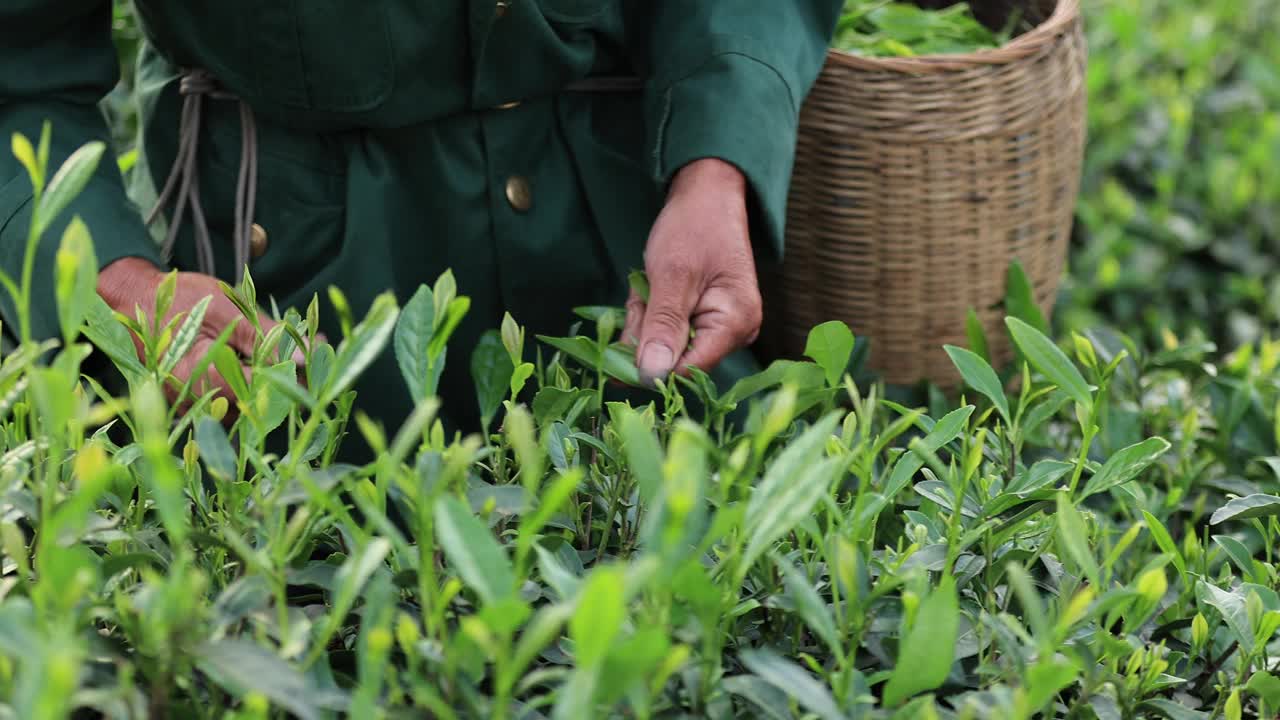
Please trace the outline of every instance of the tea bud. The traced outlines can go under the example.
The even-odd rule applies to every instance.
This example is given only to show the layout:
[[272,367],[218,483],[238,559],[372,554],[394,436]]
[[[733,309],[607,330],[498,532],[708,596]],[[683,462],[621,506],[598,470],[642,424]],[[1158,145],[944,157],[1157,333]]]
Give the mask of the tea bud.
[[1126,665],[1125,672],[1125,676],[1133,676],[1137,674],[1143,665],[1144,655],[1143,650],[1139,649],[1132,653]]
[[1242,716],[1242,707],[1240,698],[1239,689],[1234,689],[1224,705],[1224,714],[1225,720],[1241,720]]
[[227,399],[222,396],[218,396],[210,403],[209,410],[210,417],[217,422],[222,422],[228,411],[229,404]]
[[393,641],[392,634],[388,629],[379,627],[370,630],[369,634],[367,647],[372,654],[379,656],[384,656],[390,649]]
[[1209,638],[1209,628],[1206,620],[1202,613],[1197,613],[1192,622],[1191,627],[1192,647],[1198,651],[1204,648]]
[[1159,569],[1153,569],[1142,574],[1137,583],[1137,590],[1147,601],[1154,604],[1162,598],[1167,590],[1167,580],[1163,571]]
[[411,655],[421,636],[416,622],[406,613],[401,612],[398,617],[395,629],[396,639],[402,653],[406,655]]

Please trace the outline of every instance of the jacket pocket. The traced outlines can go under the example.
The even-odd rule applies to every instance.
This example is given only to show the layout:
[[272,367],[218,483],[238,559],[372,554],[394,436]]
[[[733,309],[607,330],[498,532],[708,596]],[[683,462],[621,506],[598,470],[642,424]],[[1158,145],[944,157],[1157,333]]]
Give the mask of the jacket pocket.
[[384,3],[365,0],[308,0],[297,3],[255,3],[250,11],[260,20],[254,24],[257,40],[255,52],[258,93],[285,100],[287,104],[315,111],[342,113],[362,112],[378,107],[391,96],[395,83],[395,68],[391,34]]
[[614,0],[535,0],[544,16],[551,21],[570,24],[578,24],[587,23],[599,17],[614,4]]

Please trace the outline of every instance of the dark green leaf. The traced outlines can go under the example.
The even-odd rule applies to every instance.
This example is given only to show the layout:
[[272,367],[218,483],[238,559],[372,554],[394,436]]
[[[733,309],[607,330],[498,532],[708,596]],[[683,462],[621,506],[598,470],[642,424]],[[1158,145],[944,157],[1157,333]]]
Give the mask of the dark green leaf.
[[488,528],[479,521],[468,506],[452,496],[446,496],[437,501],[435,511],[436,535],[450,565],[467,585],[487,604],[504,600],[515,592],[515,581],[512,567],[504,549],[499,545]]
[[261,693],[275,704],[304,720],[318,720],[325,715],[324,710],[343,711],[349,701],[342,692],[317,687],[295,667],[250,639],[228,638],[199,646],[195,653],[198,664],[202,670],[233,694],[241,696],[250,691]]
[[769,650],[744,650],[739,656],[743,665],[760,679],[785,693],[792,698],[800,705],[824,720],[845,720],[845,716],[839,709],[827,687],[799,666]]
[[1159,437],[1148,439],[1125,448],[1115,453],[1087,483],[1078,500],[1082,500],[1088,496],[1107,491],[1131,481],[1151,465],[1170,448],[1170,443]]
[[1015,260],[1010,266],[1007,273],[1006,310],[1009,315],[1029,325],[1044,335],[1048,335],[1050,331],[1048,324],[1035,298],[1035,292],[1030,280],[1019,262]]
[[1233,499],[1213,512],[1209,524],[1217,525],[1233,519],[1239,520],[1280,515],[1280,497],[1263,494],[1254,494],[1244,497]]
[[511,377],[514,369],[510,356],[503,345],[499,332],[491,330],[483,335],[471,355],[471,373],[483,426],[487,429],[499,409],[509,390]]

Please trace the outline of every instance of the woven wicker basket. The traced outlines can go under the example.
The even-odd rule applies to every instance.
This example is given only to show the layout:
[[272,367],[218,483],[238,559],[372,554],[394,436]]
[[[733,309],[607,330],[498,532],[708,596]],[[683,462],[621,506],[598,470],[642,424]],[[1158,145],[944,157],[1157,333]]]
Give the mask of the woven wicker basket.
[[965,55],[892,59],[859,57],[833,50],[803,110],[788,215],[786,255],[779,272],[765,279],[768,351],[790,357],[802,354],[809,327],[837,318],[871,341],[871,367],[891,383],[910,384],[926,379],[950,387],[959,379],[941,345],[966,345],[965,317],[972,307],[985,324],[994,361],[1005,363],[1013,356],[1003,324],[1007,268],[1014,259],[1021,261],[1047,314],[1064,267],[1079,183],[1084,142],[1086,53],[1078,0],[971,1],[978,18],[997,27],[1017,11],[1036,27],[1002,48]]

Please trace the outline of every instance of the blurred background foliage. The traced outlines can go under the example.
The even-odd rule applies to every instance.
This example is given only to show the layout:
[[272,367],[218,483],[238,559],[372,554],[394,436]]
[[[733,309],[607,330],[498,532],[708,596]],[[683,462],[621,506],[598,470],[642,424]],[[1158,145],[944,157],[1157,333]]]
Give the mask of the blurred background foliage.
[[1079,328],[1106,323],[1152,342],[1167,328],[1180,337],[1201,335],[1226,350],[1275,332],[1280,315],[1280,279],[1277,275],[1280,239],[1280,0],[1226,0],[1218,3],[1183,0],[1085,0],[1091,50],[1089,143],[1072,260],[1057,317],[1060,327]]
[[[1063,285],[1056,319],[1059,329],[1111,326],[1147,343],[1163,343],[1167,331],[1184,340],[1213,342],[1225,350],[1275,334],[1280,324],[1280,36],[1280,0],[1085,0],[1091,57],[1089,78],[1089,143],[1069,275]],[[127,0],[116,0],[115,37],[122,61],[122,83],[103,105],[112,122],[124,168],[132,167],[136,119],[131,100],[133,69],[141,37]]]

